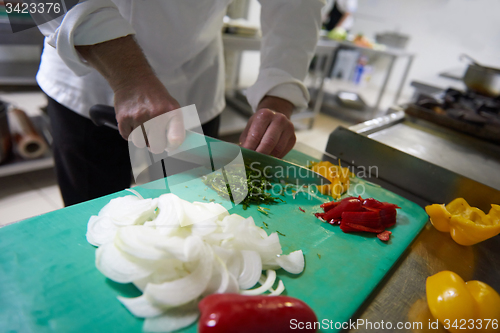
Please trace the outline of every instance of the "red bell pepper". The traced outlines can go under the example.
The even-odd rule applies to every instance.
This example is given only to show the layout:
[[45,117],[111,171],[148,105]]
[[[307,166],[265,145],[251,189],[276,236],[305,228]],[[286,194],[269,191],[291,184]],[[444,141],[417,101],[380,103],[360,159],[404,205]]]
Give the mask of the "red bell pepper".
[[315,216],[333,225],[340,224],[340,228],[345,232],[367,232],[376,233],[379,239],[387,241],[391,233],[389,232],[385,233],[384,230],[396,223],[396,219],[398,206],[392,203],[382,202],[372,198],[363,199],[360,197],[349,197],[337,202],[333,202],[325,203],[320,206],[324,209],[324,213],[316,213]]
[[266,332],[285,332],[292,331],[292,323],[301,323],[305,329],[299,330],[302,332],[316,332],[315,325],[318,321],[316,316],[313,311],[307,304],[300,300],[291,297],[283,296],[268,296],[264,295],[256,296],[248,296],[236,294],[213,294],[204,298],[200,301],[198,306],[201,312],[198,328],[198,333],[216,333],[237,332],[241,333]]
[[384,231],[378,234],[377,236],[380,240],[384,241],[388,241],[390,238],[390,234],[391,236],[392,232],[387,230],[385,231]]
[[359,198],[349,197],[351,198],[346,198],[342,200],[339,204],[325,213],[324,219],[328,221],[332,219],[340,219],[343,212],[358,212],[363,211],[362,202]]
[[379,211],[379,214],[381,219],[382,225],[386,228],[390,227],[396,223],[396,219],[397,213],[396,208],[384,208]]
[[351,232],[365,232],[374,233],[378,234],[384,231],[384,228],[378,227],[380,228],[372,228],[357,224],[351,223],[347,223],[341,222],[340,225],[340,229],[346,233]]
[[356,224],[371,228],[379,228],[382,226],[382,222],[381,217],[378,212],[373,211],[357,212],[349,212],[347,211],[342,213],[341,225],[342,223],[350,224]]
[[364,200],[363,201],[363,207],[368,208],[378,208],[382,206],[383,204],[383,203],[373,198],[368,198]]
[[[339,205],[341,201],[333,201],[325,203],[324,203],[319,206],[322,208],[323,208],[324,212],[328,212],[330,210],[334,208],[338,205]],[[349,197],[349,199],[353,198],[355,197]]]

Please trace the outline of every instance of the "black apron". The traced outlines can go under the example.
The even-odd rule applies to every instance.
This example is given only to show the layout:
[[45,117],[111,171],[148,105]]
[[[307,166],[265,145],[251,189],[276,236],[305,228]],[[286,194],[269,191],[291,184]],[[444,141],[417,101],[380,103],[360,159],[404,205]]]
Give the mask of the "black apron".
[[337,5],[337,2],[335,1],[334,5],[328,16],[328,20],[329,21],[324,24],[324,28],[329,31],[333,30],[341,19],[344,14],[344,13],[340,11]]

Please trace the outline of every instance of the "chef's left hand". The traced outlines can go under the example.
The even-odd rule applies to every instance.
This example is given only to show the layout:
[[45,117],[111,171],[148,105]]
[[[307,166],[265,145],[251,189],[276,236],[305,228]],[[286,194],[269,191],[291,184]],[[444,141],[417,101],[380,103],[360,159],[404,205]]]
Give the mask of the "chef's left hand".
[[292,103],[280,98],[271,96],[265,96],[259,104],[257,111],[249,120],[245,129],[240,137],[240,145],[245,148],[280,158],[284,157],[295,145],[296,139],[293,123],[289,120],[294,108]]

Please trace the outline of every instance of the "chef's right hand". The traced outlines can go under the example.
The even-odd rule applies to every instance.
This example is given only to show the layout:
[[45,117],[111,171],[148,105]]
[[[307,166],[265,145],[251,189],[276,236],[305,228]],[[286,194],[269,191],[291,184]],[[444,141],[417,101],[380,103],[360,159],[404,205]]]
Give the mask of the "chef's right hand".
[[[179,103],[172,97],[153,71],[141,49],[131,35],[92,45],[80,45],[74,46],[80,55],[106,79],[115,94],[115,111],[120,133],[124,139],[133,141],[137,147],[142,148],[149,142],[149,149],[154,153],[161,153],[165,150],[172,150],[176,148],[184,141],[185,133],[181,111],[173,112],[180,108]],[[142,133],[142,123],[146,132],[147,140]]]
[[[120,133],[124,139],[131,141],[139,148],[144,148],[148,144],[151,152],[157,154],[161,153],[166,150],[170,151],[175,149],[181,145],[185,137],[185,131],[183,119],[179,104],[169,93],[165,87],[154,74],[148,75],[133,81],[130,85],[125,85],[115,90],[115,100],[114,100],[116,116]],[[143,128],[147,135],[147,139],[144,137]]]

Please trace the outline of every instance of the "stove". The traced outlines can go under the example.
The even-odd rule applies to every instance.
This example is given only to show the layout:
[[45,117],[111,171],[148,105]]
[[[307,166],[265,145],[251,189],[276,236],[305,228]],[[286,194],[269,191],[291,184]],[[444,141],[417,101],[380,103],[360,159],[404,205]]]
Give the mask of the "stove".
[[424,119],[431,122],[460,131],[479,138],[495,143],[500,144],[500,97],[493,98],[470,91],[461,91],[450,87],[437,97],[433,97],[425,94],[419,95],[414,103],[408,105],[405,110],[408,115]]

